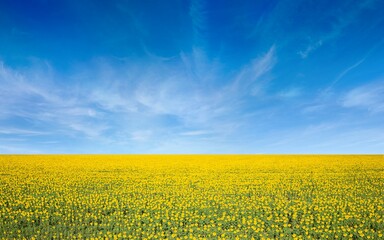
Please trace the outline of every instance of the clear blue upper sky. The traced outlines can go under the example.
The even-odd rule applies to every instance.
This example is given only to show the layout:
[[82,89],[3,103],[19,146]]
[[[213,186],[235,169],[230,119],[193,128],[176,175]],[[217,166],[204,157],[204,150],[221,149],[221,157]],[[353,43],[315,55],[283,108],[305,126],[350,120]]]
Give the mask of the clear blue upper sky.
[[0,0],[0,153],[384,153],[384,0],[329,0],[317,1],[297,0],[281,1],[261,0],[228,1],[178,0],[157,1],[144,0],[73,1],[55,0]]

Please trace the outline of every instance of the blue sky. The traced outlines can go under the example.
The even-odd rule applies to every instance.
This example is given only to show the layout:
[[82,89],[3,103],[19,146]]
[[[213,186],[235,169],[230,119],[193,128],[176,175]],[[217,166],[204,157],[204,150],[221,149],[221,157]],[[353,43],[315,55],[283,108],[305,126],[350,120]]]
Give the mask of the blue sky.
[[357,1],[339,0],[310,1],[302,0],[280,1],[205,1],[201,0],[129,1],[0,0],[0,153],[383,153],[384,145],[384,1],[374,0]]

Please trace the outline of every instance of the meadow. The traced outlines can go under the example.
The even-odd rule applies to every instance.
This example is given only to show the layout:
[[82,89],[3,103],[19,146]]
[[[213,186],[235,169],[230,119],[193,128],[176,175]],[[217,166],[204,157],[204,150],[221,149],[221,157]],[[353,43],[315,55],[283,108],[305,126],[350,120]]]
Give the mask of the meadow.
[[0,239],[227,239],[383,239],[384,223],[384,155],[349,156],[337,155],[274,155],[268,156],[258,155],[85,155],[0,155]]

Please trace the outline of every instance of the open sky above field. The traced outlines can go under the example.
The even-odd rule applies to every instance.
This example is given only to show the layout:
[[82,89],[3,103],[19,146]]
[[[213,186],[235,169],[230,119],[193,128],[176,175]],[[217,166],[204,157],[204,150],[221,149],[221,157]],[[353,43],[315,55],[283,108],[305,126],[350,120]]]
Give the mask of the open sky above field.
[[222,1],[184,0],[151,1],[147,0],[72,1],[55,0],[0,0],[0,153],[384,153],[384,1],[374,0],[275,1],[267,0]]

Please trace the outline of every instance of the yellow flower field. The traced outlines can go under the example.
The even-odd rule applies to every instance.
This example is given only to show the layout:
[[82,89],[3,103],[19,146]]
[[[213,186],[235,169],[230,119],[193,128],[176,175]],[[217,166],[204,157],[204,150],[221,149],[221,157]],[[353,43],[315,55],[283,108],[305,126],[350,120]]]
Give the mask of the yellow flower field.
[[1,155],[0,160],[0,239],[160,239],[328,239],[383,239],[384,223],[384,156],[328,156],[310,155],[306,156],[282,155],[265,156],[239,155],[99,155],[47,155],[11,156]]

